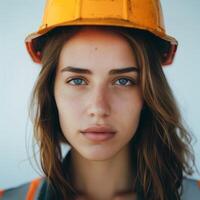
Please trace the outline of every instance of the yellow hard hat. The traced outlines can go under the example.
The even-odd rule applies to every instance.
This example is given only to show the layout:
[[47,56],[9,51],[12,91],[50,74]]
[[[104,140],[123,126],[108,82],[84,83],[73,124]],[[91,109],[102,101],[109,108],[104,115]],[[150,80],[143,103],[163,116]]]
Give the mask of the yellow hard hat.
[[160,39],[160,42],[164,44],[164,50],[162,50],[162,65],[168,65],[172,63],[175,55],[178,43],[176,39],[166,34],[165,29],[162,10],[159,0],[47,0],[45,7],[42,23],[37,32],[28,35],[25,40],[26,47],[33,61],[37,63],[41,63],[41,59],[42,55],[41,48],[42,43],[41,41],[42,37],[47,35],[49,31],[55,28],[63,26],[90,25],[94,25],[115,26],[136,29],[143,30],[151,33],[155,36]]

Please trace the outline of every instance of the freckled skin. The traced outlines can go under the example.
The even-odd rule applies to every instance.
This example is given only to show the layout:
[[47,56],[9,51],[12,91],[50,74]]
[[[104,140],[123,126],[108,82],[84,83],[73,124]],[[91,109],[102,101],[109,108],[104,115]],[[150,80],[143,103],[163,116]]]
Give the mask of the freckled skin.
[[[69,72],[61,74],[62,73],[57,73],[55,83],[55,99],[57,104],[62,131],[72,146],[80,153],[90,159],[106,159],[115,154],[127,144],[133,136],[137,127],[143,102],[139,86],[129,87],[121,86],[112,84],[112,78],[107,75],[109,69],[118,68],[125,66],[136,66],[135,56],[132,52],[131,48],[125,39],[113,33],[104,33],[96,31],[84,30],[70,39],[64,46],[60,55],[59,70],[64,66],[75,66],[85,68],[90,68],[94,73],[93,77],[84,75],[88,80],[88,85],[84,85],[77,87],[68,85],[65,83],[65,79],[70,76],[79,76]],[[92,124],[108,124],[119,132],[113,140],[107,141],[101,144],[93,144],[85,140],[79,132],[79,130],[89,127]],[[132,77],[137,77],[133,72]]]
[[[64,45],[60,55],[55,82],[54,91],[55,99],[58,110],[60,125],[64,135],[71,145],[74,159],[79,167],[75,169],[75,174],[80,177],[77,181],[77,186],[91,194],[103,199],[109,196],[109,191],[116,191],[116,187],[125,188],[129,183],[125,180],[121,180],[129,176],[129,167],[127,159],[128,149],[128,144],[133,137],[138,126],[141,111],[143,104],[140,85],[138,84],[131,86],[125,86],[119,82],[120,78],[125,78],[136,79],[138,74],[134,72],[116,75],[109,75],[108,72],[112,69],[134,66],[137,67],[136,59],[130,45],[125,38],[116,33],[108,31],[83,28],[83,29],[68,40]],[[79,131],[96,124],[101,125],[106,125],[116,130],[116,134],[112,139],[101,142],[96,142],[90,141]],[[92,75],[80,74],[69,72],[60,73],[60,69],[67,66],[71,66],[89,69],[93,73]],[[82,81],[80,85],[75,85],[75,81],[67,82],[73,78],[81,78]],[[128,80],[127,85],[131,84]],[[109,179],[103,180],[109,176]],[[78,171],[81,167],[82,171]],[[101,191],[98,190],[101,186]]]

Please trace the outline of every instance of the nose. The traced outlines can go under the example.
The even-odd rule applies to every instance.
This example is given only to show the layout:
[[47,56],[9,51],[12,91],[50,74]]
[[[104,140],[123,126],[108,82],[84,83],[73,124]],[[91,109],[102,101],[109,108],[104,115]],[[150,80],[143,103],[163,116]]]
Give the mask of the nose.
[[94,90],[90,93],[90,96],[88,100],[88,115],[91,116],[99,118],[105,117],[110,115],[110,104],[109,91],[106,91],[106,89],[102,87]]

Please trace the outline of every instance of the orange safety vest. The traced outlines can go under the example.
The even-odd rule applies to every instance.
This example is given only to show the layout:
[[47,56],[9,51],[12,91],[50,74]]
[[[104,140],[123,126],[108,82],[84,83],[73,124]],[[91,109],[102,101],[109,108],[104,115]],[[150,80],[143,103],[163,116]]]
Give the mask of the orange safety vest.
[[[4,190],[0,190],[0,200],[49,200],[48,197],[48,191],[44,186],[46,182],[46,180],[43,176],[42,178],[38,178],[33,180],[30,182],[17,186],[17,187]],[[183,179],[183,193],[181,197],[181,200],[199,200],[200,198],[200,181],[185,177]]]
[[[47,178],[45,177],[41,177],[33,180],[29,182],[10,189],[0,190],[0,200],[48,200],[52,199],[54,200],[56,199],[52,197],[52,190],[51,185],[49,188],[48,185]],[[183,191],[182,195],[181,200],[200,200],[200,180],[195,180],[191,178],[185,177],[183,177]],[[63,161],[63,165],[67,166],[69,162],[71,154],[71,151],[68,151]]]
[[44,182],[44,178],[36,178],[30,182],[23,184],[19,185],[19,186],[3,190],[0,190],[0,200],[36,200],[36,199],[38,200],[38,196],[40,192],[40,190]]

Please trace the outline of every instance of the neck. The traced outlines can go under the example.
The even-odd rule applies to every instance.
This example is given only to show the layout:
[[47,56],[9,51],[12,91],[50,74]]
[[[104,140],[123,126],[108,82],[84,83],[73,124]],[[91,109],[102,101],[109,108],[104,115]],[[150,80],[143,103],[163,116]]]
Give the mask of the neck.
[[94,160],[89,160],[81,156],[77,151],[71,150],[71,158],[70,167],[72,175],[72,182],[74,187],[79,191],[84,194],[91,199],[111,199],[116,196],[121,195],[125,195],[129,193],[134,193],[134,172],[131,160],[130,153],[128,146],[127,146],[110,159],[98,161]]

